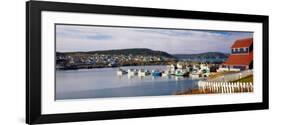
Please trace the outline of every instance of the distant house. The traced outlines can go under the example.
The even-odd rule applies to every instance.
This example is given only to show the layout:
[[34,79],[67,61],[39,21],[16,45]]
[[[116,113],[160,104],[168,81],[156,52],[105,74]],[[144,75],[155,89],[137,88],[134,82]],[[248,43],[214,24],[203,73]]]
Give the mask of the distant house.
[[231,53],[227,60],[224,62],[218,70],[221,71],[239,71],[248,69],[252,69],[253,67],[253,38],[248,38],[244,39],[236,40],[234,44],[231,47]]

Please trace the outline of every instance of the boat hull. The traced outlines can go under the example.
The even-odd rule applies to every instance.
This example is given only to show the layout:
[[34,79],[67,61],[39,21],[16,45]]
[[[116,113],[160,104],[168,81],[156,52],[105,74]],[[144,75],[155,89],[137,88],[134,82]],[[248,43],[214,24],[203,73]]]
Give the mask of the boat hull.
[[161,73],[159,72],[155,72],[150,75],[154,76],[161,76]]

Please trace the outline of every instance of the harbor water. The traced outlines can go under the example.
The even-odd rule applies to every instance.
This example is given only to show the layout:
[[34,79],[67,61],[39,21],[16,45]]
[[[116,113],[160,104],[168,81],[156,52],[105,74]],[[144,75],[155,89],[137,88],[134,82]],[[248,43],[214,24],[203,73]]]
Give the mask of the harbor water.
[[165,66],[127,66],[129,67],[103,68],[84,69],[74,70],[56,70],[55,97],[56,100],[75,99],[105,98],[120,97],[126,97],[149,96],[174,95],[175,93],[191,89],[198,88],[197,84],[198,80],[193,80],[187,77],[177,76],[153,76],[149,75],[145,76],[131,75],[123,74],[125,75],[117,75],[117,70],[120,68],[125,70],[132,69],[146,69],[150,71],[153,70],[165,71],[168,68]]

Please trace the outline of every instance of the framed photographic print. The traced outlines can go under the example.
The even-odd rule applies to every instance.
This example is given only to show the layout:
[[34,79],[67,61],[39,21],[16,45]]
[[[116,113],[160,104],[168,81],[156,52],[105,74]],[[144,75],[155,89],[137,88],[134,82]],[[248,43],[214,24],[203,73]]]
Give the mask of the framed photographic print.
[[26,85],[26,123],[31,124],[80,121],[158,116],[204,113],[268,109],[268,44],[268,16],[206,12],[160,9],[113,6],[52,2],[30,1],[26,3],[27,20],[26,61]]

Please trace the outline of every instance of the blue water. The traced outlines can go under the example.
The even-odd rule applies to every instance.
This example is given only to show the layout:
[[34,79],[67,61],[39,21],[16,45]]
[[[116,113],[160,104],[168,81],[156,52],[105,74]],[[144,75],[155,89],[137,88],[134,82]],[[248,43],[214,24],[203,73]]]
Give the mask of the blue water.
[[[69,70],[56,70],[56,91],[55,89],[56,96],[56,100],[67,99],[77,99],[98,98],[121,97],[149,96],[172,95],[177,92],[186,91],[184,90],[192,89],[197,87],[197,80],[192,80],[188,78],[172,76],[162,77],[144,76],[146,77],[133,76],[129,76],[126,74],[119,77],[116,72],[118,68],[99,68],[95,69],[91,69]],[[150,70],[155,69],[162,71],[166,70],[166,66],[132,66],[128,67],[120,67],[126,70],[131,68],[136,69],[141,69],[141,68]]]

